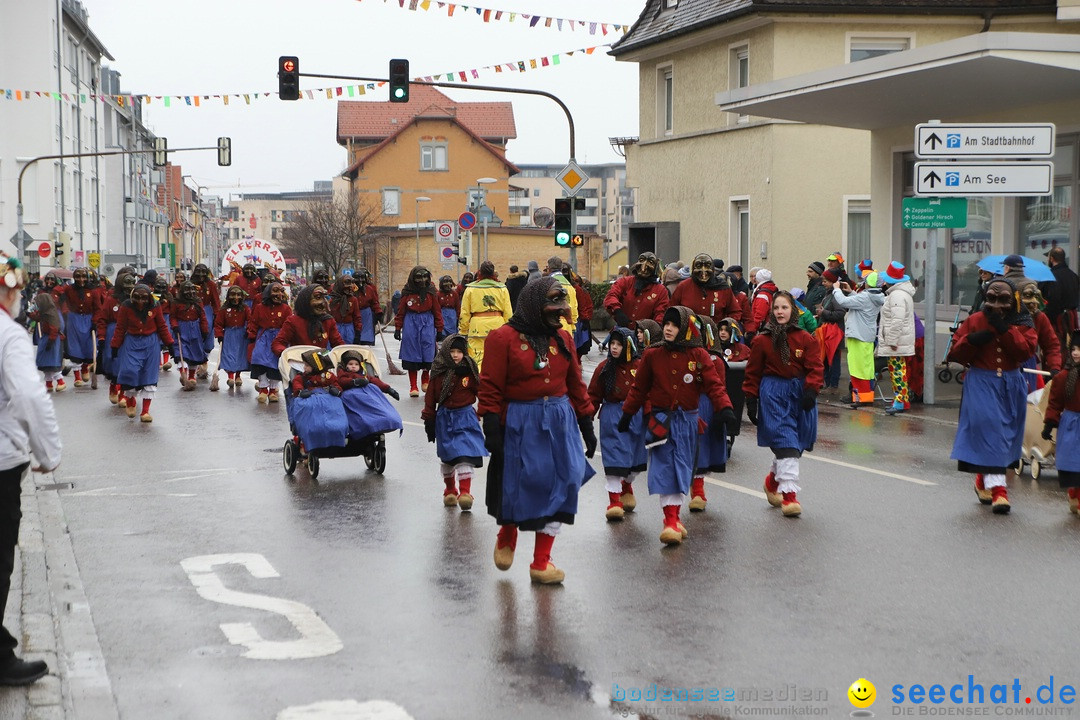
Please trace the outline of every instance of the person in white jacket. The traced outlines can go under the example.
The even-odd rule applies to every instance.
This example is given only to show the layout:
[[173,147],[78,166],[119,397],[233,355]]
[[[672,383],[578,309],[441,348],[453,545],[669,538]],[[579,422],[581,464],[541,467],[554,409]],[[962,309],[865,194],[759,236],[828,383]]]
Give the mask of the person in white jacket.
[[879,273],[879,280],[886,297],[880,313],[876,356],[888,358],[894,390],[893,406],[885,410],[888,415],[896,415],[909,408],[909,379],[907,375],[909,364],[905,359],[915,354],[914,288],[903,264],[894,260],[883,273]]
[[855,293],[847,282],[841,282],[833,290],[833,297],[837,304],[847,310],[845,317],[845,339],[847,351],[847,359],[852,391],[852,408],[874,404],[874,392],[872,383],[874,376],[874,344],[877,337],[877,324],[880,309],[884,302],[884,297],[877,288],[877,273],[873,272],[866,276],[862,289]]
[[[21,481],[30,465],[31,450],[35,460],[34,471],[45,472],[55,469],[60,464],[61,448],[60,435],[52,404],[37,371],[33,349],[26,330],[13,320],[20,313],[21,291],[28,280],[18,260],[0,254],[0,609],[6,607],[21,519]],[[49,672],[45,661],[26,662],[15,655],[17,641],[6,628],[0,626],[0,685],[26,685],[34,682]]]

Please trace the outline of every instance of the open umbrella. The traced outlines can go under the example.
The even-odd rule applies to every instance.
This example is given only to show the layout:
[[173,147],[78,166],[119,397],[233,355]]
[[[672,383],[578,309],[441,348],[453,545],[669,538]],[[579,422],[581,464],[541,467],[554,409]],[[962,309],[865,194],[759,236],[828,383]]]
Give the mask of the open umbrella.
[[[1035,282],[1055,281],[1055,277],[1048,266],[1032,258],[1023,257],[1024,265],[1024,275]],[[1004,274],[1004,260],[1008,255],[989,255],[978,261],[977,265],[980,269],[999,274]]]

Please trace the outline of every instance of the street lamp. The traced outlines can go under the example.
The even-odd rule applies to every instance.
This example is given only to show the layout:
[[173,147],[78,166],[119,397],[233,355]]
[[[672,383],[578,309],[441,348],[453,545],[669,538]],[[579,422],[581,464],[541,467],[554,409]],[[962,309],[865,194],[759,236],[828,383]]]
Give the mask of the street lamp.
[[415,225],[416,237],[416,265],[420,265],[420,243],[418,207],[421,202],[427,202],[432,199],[429,197],[423,196],[415,197],[416,221]]
[[[488,260],[488,236],[487,238],[488,218],[492,214],[489,207],[489,211],[481,214],[483,226],[483,251],[484,261]],[[487,184],[493,184],[498,182],[498,179],[493,177],[481,177],[476,181],[482,192],[480,200],[480,207],[486,208],[486,190],[483,186]]]

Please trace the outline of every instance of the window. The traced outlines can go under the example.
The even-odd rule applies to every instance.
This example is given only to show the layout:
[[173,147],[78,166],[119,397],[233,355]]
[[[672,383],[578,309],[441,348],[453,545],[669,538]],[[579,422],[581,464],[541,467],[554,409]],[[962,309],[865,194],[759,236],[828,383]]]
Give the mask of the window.
[[674,103],[673,94],[674,90],[673,83],[673,67],[669,64],[657,68],[657,136],[669,136],[673,134],[673,125]]
[[750,267],[755,264],[750,255],[750,236],[749,199],[742,198],[731,201],[731,219],[732,225],[731,232],[738,255],[739,263],[743,265],[747,274]]
[[678,0],[664,0],[664,6],[663,6],[665,10],[677,8],[678,4]]
[[[729,89],[739,89],[749,86],[749,54],[748,45],[742,44],[730,48]],[[747,123],[750,116],[740,114],[736,119],[736,123]]]
[[533,197],[539,197],[540,195],[540,189],[538,188],[534,188],[533,191]]
[[383,214],[389,216],[395,216],[400,215],[400,188],[384,188],[382,191],[382,200]]
[[848,35],[849,50],[848,55],[848,61],[853,62],[907,50],[912,47],[913,41],[912,36],[858,36]]
[[421,171],[448,171],[448,149],[446,143],[421,143]]
[[846,235],[847,239],[845,256],[849,261],[849,265],[853,266],[863,259],[871,258],[870,233],[870,199],[846,199]]

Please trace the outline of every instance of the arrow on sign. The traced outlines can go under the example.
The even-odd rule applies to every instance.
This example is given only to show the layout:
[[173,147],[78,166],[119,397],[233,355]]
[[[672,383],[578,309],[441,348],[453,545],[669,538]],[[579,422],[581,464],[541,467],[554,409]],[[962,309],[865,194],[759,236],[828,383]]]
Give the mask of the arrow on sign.
[[935,133],[933,133],[926,139],[926,143],[930,144],[931,149],[936,149],[937,145],[942,142],[941,138]]
[[935,172],[931,171],[931,173],[922,179],[928,183],[931,189],[935,188],[936,183],[941,181],[941,178]]

